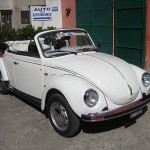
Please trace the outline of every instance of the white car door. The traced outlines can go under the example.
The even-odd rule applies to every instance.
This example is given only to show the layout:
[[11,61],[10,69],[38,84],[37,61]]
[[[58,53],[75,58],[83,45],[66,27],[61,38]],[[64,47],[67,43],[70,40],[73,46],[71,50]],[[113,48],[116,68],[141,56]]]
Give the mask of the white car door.
[[14,63],[15,67],[14,68],[15,72],[16,84],[16,89],[31,96],[35,97],[39,99],[41,99],[42,95],[43,87],[42,72],[41,63],[42,65],[41,60],[40,58],[24,56],[19,57],[15,59]]

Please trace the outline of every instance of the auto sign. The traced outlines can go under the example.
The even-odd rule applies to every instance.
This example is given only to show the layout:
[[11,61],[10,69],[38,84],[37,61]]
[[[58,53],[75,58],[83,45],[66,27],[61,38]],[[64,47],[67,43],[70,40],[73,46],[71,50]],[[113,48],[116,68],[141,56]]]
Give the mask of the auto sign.
[[33,7],[33,20],[36,21],[49,20],[51,20],[51,8],[49,7],[43,7],[39,6],[37,7]]

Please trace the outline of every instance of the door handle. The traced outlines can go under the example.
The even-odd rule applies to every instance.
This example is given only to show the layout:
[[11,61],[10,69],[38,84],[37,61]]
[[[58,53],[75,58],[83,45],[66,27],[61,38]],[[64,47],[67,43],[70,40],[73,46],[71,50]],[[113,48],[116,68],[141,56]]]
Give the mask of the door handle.
[[18,62],[14,62],[15,65],[18,65],[20,63]]

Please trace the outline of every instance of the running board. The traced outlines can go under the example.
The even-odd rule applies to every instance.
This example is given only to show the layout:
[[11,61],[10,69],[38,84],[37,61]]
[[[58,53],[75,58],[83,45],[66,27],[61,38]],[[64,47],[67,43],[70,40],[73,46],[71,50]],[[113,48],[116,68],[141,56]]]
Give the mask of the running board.
[[41,99],[36,98],[32,96],[22,92],[10,86],[9,85],[9,90],[14,93],[26,100],[39,107],[41,107]]

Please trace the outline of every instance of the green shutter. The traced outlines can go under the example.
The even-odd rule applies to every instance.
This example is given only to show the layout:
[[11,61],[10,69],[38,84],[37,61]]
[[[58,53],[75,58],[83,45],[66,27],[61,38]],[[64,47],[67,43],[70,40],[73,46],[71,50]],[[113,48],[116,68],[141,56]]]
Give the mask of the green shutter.
[[145,61],[144,63],[145,53],[145,0],[115,0],[115,4],[116,24],[116,56],[117,56],[127,61],[140,67],[144,67]]
[[115,2],[115,38],[114,42],[112,38],[113,24],[113,12],[112,8],[113,4],[113,0],[76,0],[77,23],[77,27],[83,28],[87,30],[90,34],[94,40],[95,44],[100,43],[101,45],[101,52],[112,54],[112,47],[113,41],[115,44],[115,55],[131,63],[141,67],[144,67],[145,63],[145,32],[146,34],[145,28],[146,24],[145,17],[145,8],[146,4],[145,0],[114,0]]
[[76,0],[77,18],[77,27],[83,28],[87,30],[93,39],[96,45],[97,44],[101,43],[101,49],[100,47],[101,52],[112,54],[112,0],[81,0]]

